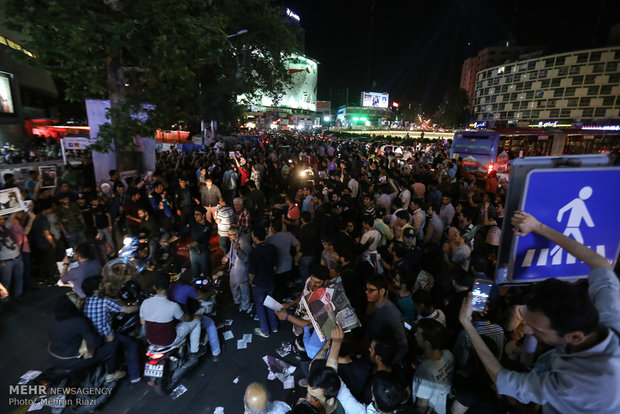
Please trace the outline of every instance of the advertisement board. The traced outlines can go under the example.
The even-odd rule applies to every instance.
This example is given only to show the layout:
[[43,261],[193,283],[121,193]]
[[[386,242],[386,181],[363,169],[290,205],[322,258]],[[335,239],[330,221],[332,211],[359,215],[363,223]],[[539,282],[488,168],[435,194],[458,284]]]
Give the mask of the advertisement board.
[[0,114],[14,114],[15,112],[12,94],[11,91],[11,77],[8,73],[0,72]]
[[287,59],[288,72],[291,78],[289,83],[285,88],[283,94],[277,102],[270,96],[263,94],[260,99],[248,102],[245,95],[238,96],[237,100],[239,103],[251,105],[260,105],[266,107],[280,107],[316,111],[316,104],[318,73],[318,65],[316,61],[301,55],[293,54]]
[[369,107],[388,108],[389,100],[389,93],[367,92],[361,92],[361,105],[364,107]]

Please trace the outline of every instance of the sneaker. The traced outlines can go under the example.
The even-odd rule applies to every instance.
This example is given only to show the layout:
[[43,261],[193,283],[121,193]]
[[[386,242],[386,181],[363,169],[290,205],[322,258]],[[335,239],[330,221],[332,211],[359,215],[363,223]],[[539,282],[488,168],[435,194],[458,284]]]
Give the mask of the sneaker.
[[118,380],[122,378],[126,375],[126,372],[125,372],[121,370],[117,370],[117,371],[111,374],[107,374],[105,380],[106,382],[110,382]]
[[304,388],[308,386],[308,382],[306,378],[301,378],[298,382],[298,384],[299,386]]
[[197,359],[199,358],[206,353],[206,348],[202,346],[200,346],[198,351],[194,353],[190,353],[190,359]]
[[245,312],[248,314],[252,314],[254,310],[254,305],[252,304],[250,304]]
[[213,355],[212,357],[212,361],[215,362],[219,361],[220,355],[220,354],[216,355]]
[[140,376],[139,378],[132,379],[130,380],[131,384],[136,384],[140,382],[141,380]]
[[274,333],[278,333],[278,329],[273,329],[272,332]]
[[269,338],[269,336],[268,334],[264,334],[261,329],[257,327],[257,328],[254,329],[254,334],[255,334],[261,337],[265,338]]

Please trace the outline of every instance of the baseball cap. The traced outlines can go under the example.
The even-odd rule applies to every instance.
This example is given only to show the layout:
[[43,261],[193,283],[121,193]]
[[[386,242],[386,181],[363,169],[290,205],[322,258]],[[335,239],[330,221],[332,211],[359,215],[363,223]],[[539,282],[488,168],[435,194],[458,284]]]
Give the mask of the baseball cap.
[[403,237],[411,237],[411,238],[415,236],[415,232],[413,228],[409,227],[403,231]]

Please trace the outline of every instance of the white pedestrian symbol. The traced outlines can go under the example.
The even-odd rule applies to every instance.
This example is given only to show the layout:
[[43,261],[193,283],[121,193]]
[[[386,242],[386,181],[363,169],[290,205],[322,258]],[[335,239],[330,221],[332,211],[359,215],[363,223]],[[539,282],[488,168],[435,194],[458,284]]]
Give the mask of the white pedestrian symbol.
[[[568,203],[559,210],[556,219],[558,222],[562,222],[565,213],[570,211],[566,228],[563,233],[568,237],[572,237],[581,244],[585,244],[580,229],[581,222],[584,221],[588,227],[594,227],[595,225],[586,206],[585,201],[591,197],[593,192],[592,187],[586,186],[579,191],[579,196]],[[548,258],[552,258],[551,265],[558,265],[562,264],[562,249],[557,244],[550,252],[548,248],[541,248],[535,261],[537,249],[530,249],[526,252],[521,267],[539,266],[544,266],[548,265]],[[605,257],[605,245],[602,244],[592,247],[601,256]],[[576,264],[576,258],[568,253],[566,259],[566,264]]]
[[[566,229],[564,230],[563,234],[568,237],[572,237],[581,244],[585,244],[580,229],[581,221],[584,220],[588,227],[594,227],[595,225],[586,206],[585,201],[591,197],[593,192],[592,188],[589,186],[585,186],[579,192],[579,196],[571,201],[560,209],[558,212],[556,220],[561,223],[564,215],[567,211],[570,211]],[[560,251],[560,246],[556,245],[551,251],[549,255],[553,256]]]

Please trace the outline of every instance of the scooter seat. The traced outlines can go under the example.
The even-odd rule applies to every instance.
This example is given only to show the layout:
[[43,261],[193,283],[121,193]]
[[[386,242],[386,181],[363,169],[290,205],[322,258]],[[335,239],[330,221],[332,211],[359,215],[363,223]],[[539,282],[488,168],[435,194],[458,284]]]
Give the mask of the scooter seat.
[[170,351],[180,347],[186,341],[182,341],[181,343],[175,344],[166,345],[166,346],[150,344],[147,352],[149,353],[153,353],[157,352],[162,353],[166,353]]

